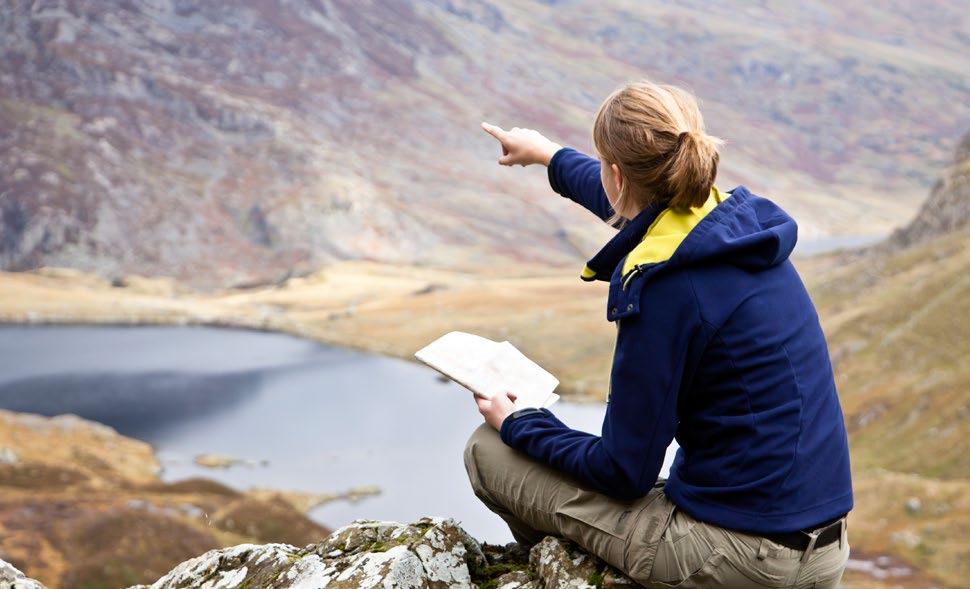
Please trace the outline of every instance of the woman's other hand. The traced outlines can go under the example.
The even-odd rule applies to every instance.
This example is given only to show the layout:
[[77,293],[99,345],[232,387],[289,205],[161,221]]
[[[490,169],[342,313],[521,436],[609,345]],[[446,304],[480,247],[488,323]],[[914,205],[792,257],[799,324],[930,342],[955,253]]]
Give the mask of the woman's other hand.
[[513,404],[517,397],[514,393],[509,392],[504,395],[496,395],[491,399],[484,399],[475,395],[475,400],[478,405],[480,413],[484,416],[486,422],[498,431],[504,419],[516,409]]
[[498,159],[499,164],[508,166],[517,165],[542,164],[548,166],[551,158],[562,146],[546,138],[536,130],[516,127],[506,131],[499,127],[483,121],[481,125],[485,131],[494,137],[501,143],[503,156]]

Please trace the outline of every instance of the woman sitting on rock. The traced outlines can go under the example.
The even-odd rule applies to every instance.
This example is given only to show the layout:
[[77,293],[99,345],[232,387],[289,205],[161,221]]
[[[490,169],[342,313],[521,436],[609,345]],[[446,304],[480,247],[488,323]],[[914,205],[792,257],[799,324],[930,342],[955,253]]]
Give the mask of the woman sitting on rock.
[[[477,402],[486,422],[472,434],[465,448],[465,464],[476,496],[507,522],[517,542],[528,547],[548,534],[569,538],[647,587],[762,587],[835,588],[850,555],[844,518],[853,506],[847,438],[827,347],[814,305],[789,258],[796,241],[796,222],[777,205],[741,186],[725,192],[714,186],[721,141],[707,134],[695,98],[680,88],[643,81],[625,85],[606,98],[596,114],[592,133],[597,159],[554,143],[532,129],[481,126],[502,144],[501,165],[546,164],[551,188],[620,230],[582,269],[582,279],[609,281],[606,319],[618,326],[602,437],[571,429],[546,408],[513,409],[514,394]],[[680,444],[667,479],[658,478],[668,446],[674,438]]]

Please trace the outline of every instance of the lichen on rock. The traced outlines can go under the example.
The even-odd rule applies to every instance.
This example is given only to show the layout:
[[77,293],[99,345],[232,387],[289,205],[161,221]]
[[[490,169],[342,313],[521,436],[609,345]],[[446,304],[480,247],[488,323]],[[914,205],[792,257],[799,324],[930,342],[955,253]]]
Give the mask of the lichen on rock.
[[541,589],[583,589],[596,587],[602,579],[601,566],[593,556],[579,550],[574,543],[548,536],[531,548],[530,554],[530,563],[543,581]]
[[365,589],[369,588],[404,589],[568,589],[626,587],[637,586],[617,571],[569,540],[548,536],[528,551],[514,543],[503,546],[482,544],[466,533],[453,518],[424,517],[410,523],[359,519],[338,529],[321,542],[300,548],[286,544],[246,544],[211,551],[183,563],[151,585],[139,585],[130,589],[254,589],[268,587],[283,589]]

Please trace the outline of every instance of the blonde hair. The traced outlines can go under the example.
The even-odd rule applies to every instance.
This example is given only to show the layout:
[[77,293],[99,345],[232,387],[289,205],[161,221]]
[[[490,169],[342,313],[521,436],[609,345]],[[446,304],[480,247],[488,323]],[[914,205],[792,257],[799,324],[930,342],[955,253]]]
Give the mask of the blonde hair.
[[675,209],[701,206],[707,199],[715,180],[719,158],[718,147],[724,141],[705,132],[703,119],[695,97],[685,90],[673,85],[661,85],[642,80],[628,83],[616,90],[605,99],[596,113],[592,134],[593,142],[605,166],[616,163],[626,182],[614,206],[615,215],[609,221],[615,225],[634,216],[645,207],[658,202]]

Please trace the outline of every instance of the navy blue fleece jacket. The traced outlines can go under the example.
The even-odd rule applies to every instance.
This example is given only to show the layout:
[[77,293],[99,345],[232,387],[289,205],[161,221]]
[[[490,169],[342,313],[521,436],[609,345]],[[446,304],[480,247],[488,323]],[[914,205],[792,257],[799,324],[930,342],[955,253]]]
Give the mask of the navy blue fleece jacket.
[[[644,496],[657,480],[668,445],[675,438],[680,446],[664,488],[669,499],[694,517],[728,528],[759,534],[804,529],[847,513],[853,505],[847,437],[827,347],[814,305],[789,258],[798,234],[795,221],[778,206],[740,186],[731,191],[687,233],[668,259],[636,265],[623,276],[624,261],[663,212],[661,206],[648,207],[621,229],[587,265],[598,280],[610,280],[606,318],[619,326],[601,437],[569,428],[547,408],[521,412],[504,420],[499,433],[506,444],[572,475],[599,492],[624,500]],[[566,146],[555,153],[547,170],[551,188],[606,220],[612,212],[599,178],[599,161]]]

